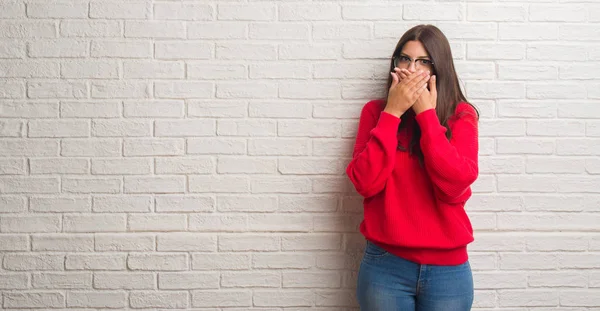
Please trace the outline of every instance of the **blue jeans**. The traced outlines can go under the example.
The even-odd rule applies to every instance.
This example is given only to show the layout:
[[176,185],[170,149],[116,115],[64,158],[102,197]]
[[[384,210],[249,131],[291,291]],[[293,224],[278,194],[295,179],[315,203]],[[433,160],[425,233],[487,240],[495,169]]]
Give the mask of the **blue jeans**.
[[451,266],[422,265],[406,260],[389,253],[380,247],[368,241],[358,273],[357,296],[361,311],[467,311],[471,310],[474,294],[472,273],[469,261],[461,265]]

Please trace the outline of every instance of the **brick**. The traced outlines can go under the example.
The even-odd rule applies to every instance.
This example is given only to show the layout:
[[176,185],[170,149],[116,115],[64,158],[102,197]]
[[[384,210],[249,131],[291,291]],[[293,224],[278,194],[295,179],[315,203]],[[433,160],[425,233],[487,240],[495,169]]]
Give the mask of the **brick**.
[[214,39],[226,39],[230,40],[237,39],[242,39],[246,38],[247,28],[246,23],[237,21],[228,22],[226,21],[221,21],[217,22],[187,22],[188,30],[188,39],[203,39],[207,40]]
[[195,307],[247,307],[251,306],[253,298],[252,293],[248,291],[233,291],[225,290],[227,291],[220,290],[222,291],[192,291],[192,306]]
[[218,242],[219,246],[219,251],[232,251],[236,252],[245,251],[276,251],[280,249],[280,240],[277,236],[261,235],[221,235]]
[[[27,210],[26,203],[26,198],[18,196],[6,196],[2,195],[4,196],[0,196],[0,213],[19,213],[23,212]],[[33,209],[32,207],[32,211],[36,211]]]
[[188,306],[189,296],[188,292],[162,292],[150,291],[148,292],[135,292],[131,293],[130,298],[130,303],[132,307],[137,308],[161,307],[164,308],[184,308]]
[[188,103],[188,116],[199,117],[222,117],[241,118],[246,116],[248,108],[246,103],[242,101],[212,101],[208,102],[206,101],[190,100]]
[[14,39],[0,39],[0,59],[17,59],[24,58],[27,53],[27,49],[26,42]]
[[3,193],[59,193],[59,181],[57,177],[0,177],[0,187]]
[[505,270],[521,270],[525,269],[532,270],[553,270],[558,269],[558,258],[556,254],[546,253],[508,253],[500,255],[500,269]]
[[[342,16],[344,20],[357,20],[361,21],[368,20],[378,21],[387,20],[397,20],[402,19],[403,12],[402,5],[387,4],[383,5],[342,5]],[[332,8],[331,17],[327,20],[335,20],[339,14],[337,8]]]
[[402,16],[404,20],[416,20],[425,21],[429,20],[454,21],[454,20],[458,21],[463,19],[463,8],[461,5],[452,3],[445,3],[437,6],[433,7],[429,10],[423,10],[422,5],[418,4],[405,4]]
[[364,23],[346,22],[344,23],[314,23],[312,29],[312,38],[315,40],[347,40],[351,39],[360,40],[370,39],[372,31],[370,24]]
[[253,21],[266,21],[275,19],[275,6],[271,4],[219,4],[217,10],[217,20]]
[[180,139],[147,138],[149,139],[126,139],[123,144],[124,156],[164,156],[181,155],[184,151],[184,141]]
[[128,290],[155,289],[155,276],[151,273],[146,273],[128,272],[124,273],[116,272],[96,272],[94,275],[93,284],[95,289],[105,289],[120,290],[118,289]]
[[7,215],[0,218],[0,225],[2,233],[3,232],[60,232],[62,227],[61,224],[61,220],[60,216],[56,215],[41,216],[35,215],[30,216],[26,215],[11,216]]
[[90,4],[90,18],[107,19],[148,19],[151,15],[151,4],[147,2],[137,2],[129,3],[98,1],[92,1]]
[[152,136],[152,122],[144,120],[93,120],[91,127],[92,135],[99,137],[135,137]]
[[555,144],[554,140],[538,138],[500,138],[496,139],[496,146],[497,144],[496,152],[499,154],[550,154],[554,153],[555,148]]
[[198,254],[192,254],[192,270],[207,270],[211,271],[218,270],[250,270],[250,254],[224,253],[200,253]]
[[63,139],[61,142],[61,156],[100,157],[106,157],[121,156],[121,142],[117,139]]
[[313,254],[291,253],[254,253],[252,259],[252,267],[256,269],[307,269],[315,266],[315,258]]
[[143,251],[151,251],[155,249],[155,237],[147,234],[129,233],[125,234],[97,234],[95,238],[95,251],[126,251],[130,252]]
[[0,159],[0,174],[5,175],[22,175],[26,173],[26,163],[25,159],[17,158],[6,158],[4,159]]
[[341,246],[342,242],[341,235],[335,234],[307,234],[303,235],[292,235],[282,238],[282,250],[287,251],[296,251],[319,250],[339,250]]
[[89,172],[89,164],[87,159],[73,158],[40,158],[36,159],[30,159],[30,174],[85,174]]
[[251,158],[229,157],[220,157],[218,160],[217,172],[220,174],[271,174],[276,172],[277,163],[274,159],[258,158]]
[[[326,21],[339,20],[341,16],[340,6],[335,4],[326,4],[315,3],[311,4],[282,4],[278,6],[278,21]],[[345,16],[343,17],[347,18],[349,17]]]
[[277,210],[277,198],[268,196],[217,196],[217,207],[218,211],[223,212],[272,212]]
[[260,291],[254,293],[254,303],[256,306],[267,307],[308,307],[314,305],[315,295],[312,291],[285,290],[283,291]]
[[124,101],[124,117],[143,117],[160,118],[179,117],[183,117],[184,113],[184,102],[179,100],[158,100],[154,101]]
[[207,252],[216,251],[217,245],[217,240],[215,236],[192,233],[165,233],[157,235],[157,251],[190,251]]
[[0,18],[15,18],[24,17],[26,12],[24,3],[12,2],[7,2],[0,4]]
[[[29,250],[29,240],[28,236],[24,235],[20,235],[2,234],[0,237],[0,250],[5,251],[25,251]],[[4,220],[4,215],[0,220]],[[4,227],[2,231],[5,232]]]
[[102,254],[95,254],[93,255],[67,255],[65,266],[67,270],[126,270],[126,254],[112,254],[108,255]]
[[221,276],[221,286],[224,288],[238,287],[241,288],[259,288],[280,287],[282,280],[281,273],[277,272],[224,272]]
[[246,153],[246,140],[239,138],[226,138],[220,137],[218,138],[193,138],[187,139],[187,153],[190,154],[217,155],[221,154],[230,155],[240,155]]
[[523,5],[511,5],[469,4],[467,8],[467,20],[472,21],[485,21],[508,22],[523,22],[527,20],[527,6]]
[[282,137],[301,137],[322,138],[339,137],[340,129],[340,123],[333,121],[320,121],[322,120],[308,121],[284,120],[278,122],[278,134]]
[[281,174],[308,175],[331,175],[329,174],[338,175],[344,173],[346,164],[337,160],[319,159],[308,159],[286,158],[280,158],[278,161],[278,170]]
[[560,304],[566,306],[582,306],[593,307],[598,305],[598,299],[596,295],[594,295],[595,290],[586,289],[581,290],[571,291],[564,291],[560,293]]
[[148,61],[144,62],[138,61],[125,61],[123,64],[124,79],[180,79],[184,78],[184,64],[181,62],[154,62]]
[[193,120],[165,121],[157,120],[155,123],[155,135],[158,136],[170,137],[193,136],[214,136],[216,129],[216,123],[212,120]]
[[[336,210],[338,205],[338,198],[331,196],[312,196],[302,195],[300,196],[290,195],[279,196],[279,203],[278,207],[280,212],[332,212]],[[361,213],[362,211],[362,203],[361,205]]]
[[341,275],[337,272],[314,273],[298,272],[283,272],[283,288],[339,288],[341,285]]
[[445,36],[450,40],[454,39],[467,40],[493,40],[497,39],[498,28],[497,23],[487,22],[459,23],[461,22],[447,22],[443,21],[436,24],[437,28],[444,29]]
[[62,120],[60,121],[56,120],[33,120],[29,122],[28,127],[29,137],[55,137],[59,138],[64,137],[88,137],[90,133],[90,126],[88,121],[82,120]]
[[154,19],[181,20],[189,20],[193,21],[204,20],[212,20],[214,17],[214,11],[213,6],[209,5],[190,3],[158,3],[154,5]]
[[246,216],[240,215],[229,215],[225,216],[213,215],[205,215],[197,214],[195,215],[191,215],[189,219],[189,231],[198,231],[209,232],[214,231],[221,232],[225,231],[229,232],[242,231],[246,231],[248,228],[248,221]]
[[57,78],[60,76],[59,63],[55,62],[41,61],[30,61],[26,62],[18,61],[9,61],[11,62],[1,61],[0,64],[0,77],[5,78]]
[[536,60],[553,60],[564,59],[564,57],[575,59],[586,59],[586,50],[585,46],[579,44],[565,43],[558,44],[552,43],[543,43],[533,42],[528,44],[527,49],[527,59]]
[[277,85],[273,83],[259,83],[253,82],[243,83],[237,82],[239,83],[225,83],[217,84],[216,91],[216,97],[219,98],[229,99],[230,98],[240,98],[244,99],[249,98],[277,98]]
[[532,287],[586,287],[588,278],[584,273],[578,272],[537,272],[531,273],[528,277],[528,285]]
[[141,215],[130,214],[128,220],[128,227],[130,231],[185,231],[187,227],[187,220],[185,215],[178,215],[174,214],[168,215],[147,215],[139,214]]
[[44,254],[37,254],[33,255],[29,254],[6,254],[4,257],[3,268],[7,270],[16,271],[24,271],[37,270],[41,271],[56,270],[64,270],[65,257],[64,255]]
[[47,272],[45,273],[33,273],[32,284],[34,288],[51,289],[91,289],[92,283],[92,274],[88,272],[74,273],[67,273]]
[[553,101],[522,101],[504,100],[500,100],[498,106],[498,113],[500,117],[510,117],[533,118],[539,119],[540,118],[553,118],[557,116],[557,104]]
[[3,101],[0,105],[1,116],[8,118],[18,118],[22,117],[33,118],[57,118],[59,110],[58,109],[59,106],[57,102],[19,102]]
[[151,159],[141,158],[116,158],[114,159],[92,159],[92,165],[91,170],[93,175],[124,175],[147,174],[151,174],[153,163]]
[[70,118],[112,118],[120,116],[120,102],[62,102],[60,106],[60,113],[61,117]]
[[88,88],[85,82],[28,82],[27,89],[27,93],[30,98],[50,98],[73,99],[86,98],[88,93]]
[[596,139],[569,138],[569,139],[558,139],[557,144],[556,153],[559,155],[596,155],[600,154],[600,149],[598,143],[600,140]]
[[150,86],[146,82],[128,81],[110,81],[106,82],[91,82],[91,94],[92,98],[108,98],[113,99],[124,98],[146,98],[150,97]]
[[248,110],[249,110],[249,116],[252,117],[275,118],[308,118],[311,114],[311,105],[307,102],[296,102],[296,101],[288,103],[264,101],[258,102],[250,102]]
[[52,251],[73,252],[92,251],[94,248],[94,239],[93,235],[79,234],[48,234],[44,235],[32,235],[32,251]]
[[27,289],[29,282],[29,278],[28,274],[18,273],[2,273],[0,276],[0,289]]
[[216,58],[222,60],[271,60],[276,59],[277,51],[276,46],[271,44],[257,43],[218,43],[216,46]]
[[87,37],[96,38],[119,37],[121,36],[121,26],[119,21],[109,21],[111,20],[96,21],[92,20],[90,21],[65,20],[60,22],[60,34],[64,37]]
[[529,21],[556,22],[583,22],[586,18],[586,7],[582,5],[571,5],[537,4],[530,5]]
[[179,21],[125,21],[125,30],[124,34],[126,38],[141,38],[164,39],[182,39],[186,37],[185,23]]
[[136,41],[128,40],[92,40],[90,51],[92,57],[103,58],[151,58],[153,54],[153,44],[150,42],[135,40]]
[[124,177],[124,193],[181,193],[185,191],[185,178],[182,176],[166,176],[162,177]]
[[0,38],[56,38],[56,27],[54,21],[46,21],[4,20],[0,22]]
[[153,203],[152,197],[148,196],[101,196],[99,197],[97,196],[93,198],[93,208],[94,212],[117,212],[115,213],[124,212],[151,212]]
[[527,97],[533,99],[569,99],[582,98],[586,96],[586,90],[584,86],[578,85],[563,84],[553,83],[545,83],[543,84],[531,84],[527,86]]
[[220,277],[219,273],[209,272],[192,272],[178,273],[162,272],[158,274],[158,289],[177,289],[181,290],[196,289],[219,289]]
[[121,189],[121,178],[73,178],[63,177],[62,182],[62,191],[69,193],[119,193]]
[[583,159],[563,158],[556,158],[534,157],[529,157],[527,160],[527,173],[583,173],[585,170],[585,162]]
[[249,26],[249,39],[265,40],[269,39],[274,40],[308,40],[310,31],[309,29],[309,25],[302,23],[289,23],[279,24],[276,28],[270,23],[251,23]]
[[503,23],[499,25],[498,35],[500,40],[525,40],[529,41],[544,40],[557,40],[559,36],[559,29],[558,25],[545,23],[537,23],[533,24],[529,23]]
[[526,291],[508,290],[506,291],[500,291],[498,295],[498,304],[503,307],[528,307],[532,306],[537,307],[547,306],[548,307],[557,305],[559,301],[559,297],[558,292],[547,290],[528,290]]
[[155,82],[154,90],[156,98],[210,98],[214,92],[212,83],[207,82],[185,81],[179,82]]
[[277,122],[270,120],[217,120],[217,134],[220,136],[275,136],[277,133]]
[[171,271],[176,271],[187,270],[188,266],[188,258],[187,254],[131,254],[128,258],[128,268],[132,270],[148,270]]
[[[498,59],[503,60],[521,60],[525,58],[526,52],[526,45],[521,43],[499,43],[493,44],[482,42],[473,42],[471,43],[467,43],[467,58],[470,60],[494,60]],[[509,69],[519,69],[516,65]],[[501,65],[500,68],[508,67],[508,65]],[[512,79],[522,79],[521,77]],[[507,70],[511,73],[513,71]]]
[[251,191],[254,193],[308,193],[310,188],[310,180],[303,178],[298,178],[264,177],[260,177],[252,180],[251,185]]
[[561,40],[576,41],[593,41],[598,40],[598,34],[600,34],[600,27],[593,24],[586,25],[576,24],[564,24],[559,26],[559,38],[557,38]]
[[62,63],[60,72],[62,78],[73,79],[119,79],[119,64],[112,61],[70,61]]
[[215,205],[215,201],[212,197],[194,196],[172,196],[157,196],[155,199],[156,208],[156,212],[210,212],[214,211]]
[[26,91],[24,82],[12,81],[0,81],[0,99],[20,99],[25,97]]
[[100,232],[122,232],[126,231],[126,216],[117,214],[115,215],[65,215],[63,219],[63,232],[89,232],[93,233]]
[[553,195],[553,196],[546,194],[541,194],[539,195],[528,195],[523,197],[526,210],[531,211],[574,211],[591,211],[598,203],[598,198],[593,196],[568,195],[562,194]]
[[245,193],[249,191],[249,181],[247,177],[229,176],[189,176],[189,192],[204,192],[224,193],[228,192],[235,193]]
[[[156,59],[163,59],[178,60],[185,59],[211,59],[214,52],[213,45],[201,42],[155,42]],[[175,64],[170,66],[174,68],[167,67],[163,68],[156,66],[155,72],[161,73],[161,68],[163,71],[170,69],[172,76],[176,73],[179,74],[174,78],[183,78],[183,69],[175,68]]]
[[278,54],[279,59],[284,60],[334,60],[338,58],[341,53],[339,45],[328,43],[314,43],[304,44],[284,43],[279,45]]
[[80,19],[88,17],[88,5],[85,3],[79,3],[70,1],[72,2],[56,2],[51,4],[47,4],[40,2],[35,2],[27,3],[27,16],[30,18],[42,18],[49,19],[53,18],[60,19]]
[[71,307],[88,308],[123,308],[127,306],[127,293],[124,291],[97,291],[93,292],[89,291],[71,291],[67,296],[67,306]]
[[51,291],[45,291],[43,292],[32,292],[24,293],[8,292],[4,293],[4,300],[3,307],[8,308],[65,308],[65,296],[63,293]]

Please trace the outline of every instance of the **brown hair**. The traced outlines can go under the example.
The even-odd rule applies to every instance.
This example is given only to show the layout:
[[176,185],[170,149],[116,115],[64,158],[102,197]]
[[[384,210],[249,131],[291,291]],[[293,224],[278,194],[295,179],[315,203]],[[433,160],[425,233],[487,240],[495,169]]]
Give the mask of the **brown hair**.
[[[455,114],[456,108],[460,102],[464,102],[472,106],[478,114],[477,109],[468,102],[462,92],[456,72],[449,42],[440,29],[432,25],[418,25],[408,30],[399,40],[393,53],[389,71],[392,72],[394,68],[394,57],[399,56],[405,44],[410,41],[418,41],[422,43],[430,58],[433,62],[432,74],[436,75],[437,100],[435,110],[441,124],[447,129],[446,134],[447,138],[451,139],[451,133],[448,123],[449,119]],[[409,151],[417,156],[422,162],[423,156],[419,144],[421,133],[420,129],[416,121],[413,125],[413,133],[408,147]],[[405,114],[401,116],[402,120],[399,127],[399,131],[407,124],[406,119],[411,114]],[[385,98],[387,98],[387,93],[392,83],[391,75],[388,74],[388,79]]]

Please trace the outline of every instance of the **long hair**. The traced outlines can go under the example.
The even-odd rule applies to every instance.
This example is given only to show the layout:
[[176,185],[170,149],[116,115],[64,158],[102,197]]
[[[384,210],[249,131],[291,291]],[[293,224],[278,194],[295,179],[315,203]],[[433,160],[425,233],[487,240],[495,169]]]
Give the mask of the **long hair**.
[[[461,101],[471,105],[479,115],[476,108],[468,102],[461,89],[455,68],[449,42],[440,29],[432,25],[418,25],[408,30],[400,39],[397,44],[390,61],[390,67],[389,72],[393,72],[394,66],[394,57],[399,56],[405,44],[410,41],[418,41],[422,43],[430,58],[433,62],[432,75],[436,74],[436,86],[437,90],[436,113],[441,124],[447,129],[446,136],[449,140],[452,134],[448,124],[448,122],[455,113],[457,106]],[[408,148],[409,152],[417,156],[422,163],[423,155],[419,144],[421,133],[419,126],[414,121],[412,132]],[[409,123],[405,121],[412,115],[404,113],[401,117],[402,121],[399,127],[399,131]],[[388,74],[388,80],[386,90],[386,98],[393,81],[392,77]]]

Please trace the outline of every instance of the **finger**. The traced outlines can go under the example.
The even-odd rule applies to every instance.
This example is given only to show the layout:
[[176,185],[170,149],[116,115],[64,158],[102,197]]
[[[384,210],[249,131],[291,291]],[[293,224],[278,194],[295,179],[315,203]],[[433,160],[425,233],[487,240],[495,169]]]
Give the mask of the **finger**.
[[431,79],[429,81],[429,88],[431,92],[434,96],[437,96],[436,76],[434,75],[432,75]]
[[412,83],[411,84],[410,88],[413,92],[419,90],[417,89],[425,88],[431,76],[427,75],[425,76],[424,76],[419,79],[418,79]]
[[399,82],[399,80],[398,75],[394,72],[390,72],[390,73],[392,76],[392,83],[390,88],[394,88]]
[[408,84],[411,88],[414,87],[420,87],[422,83],[427,81],[429,78],[429,74],[426,72],[421,72],[421,73],[415,76],[409,78],[410,80],[408,83]]

